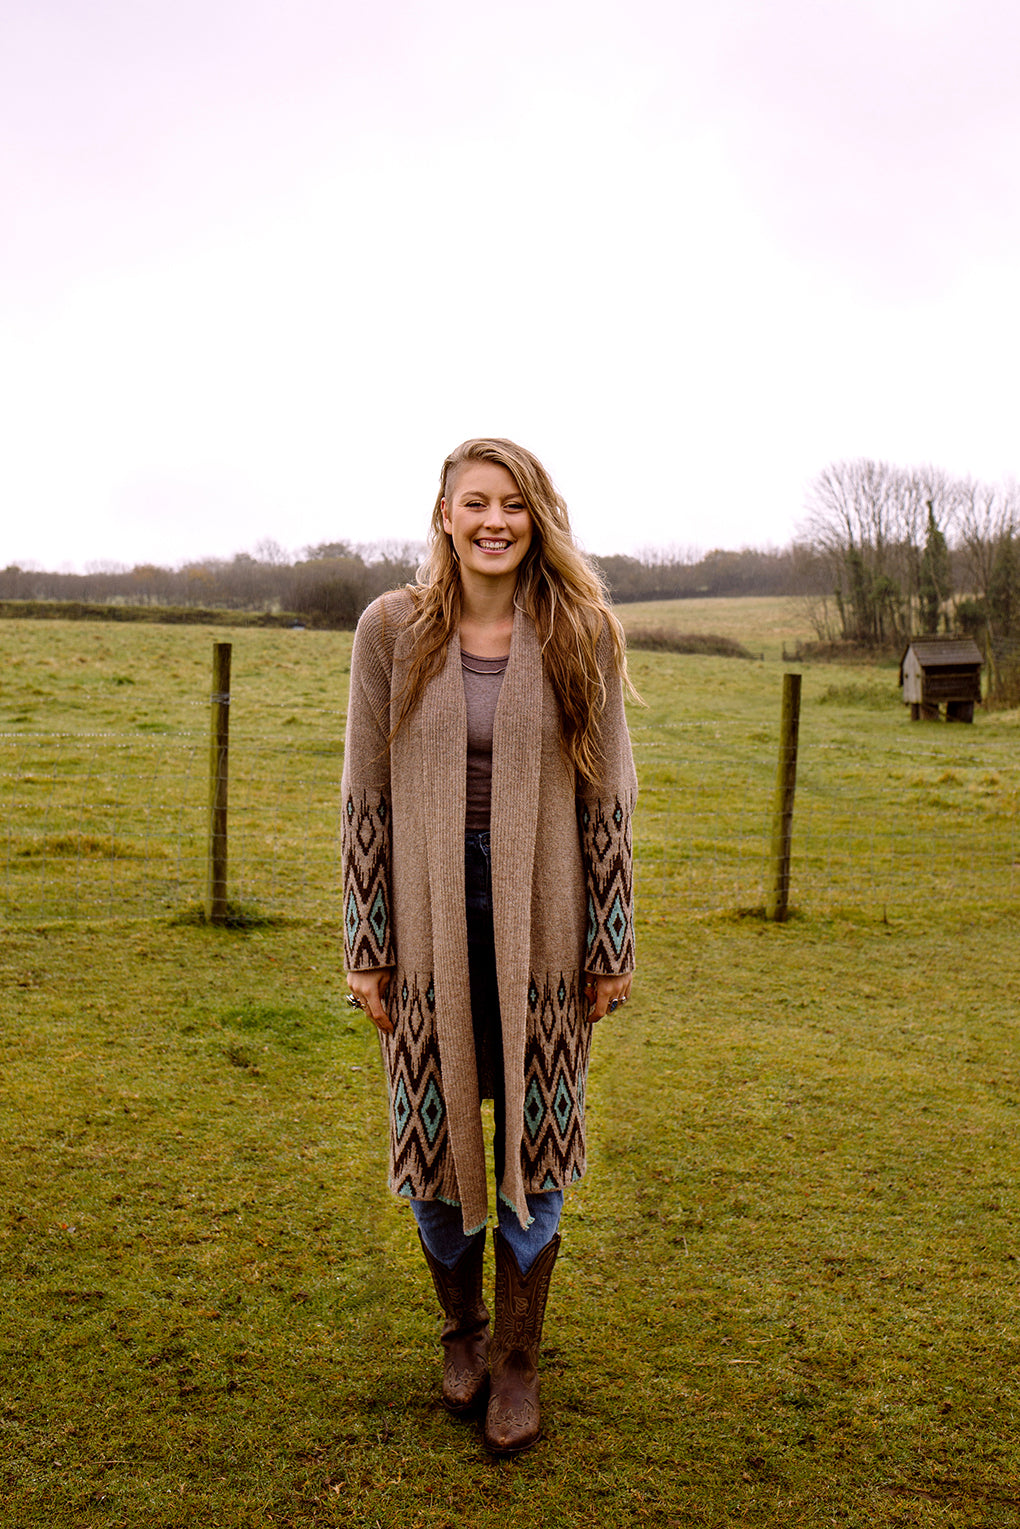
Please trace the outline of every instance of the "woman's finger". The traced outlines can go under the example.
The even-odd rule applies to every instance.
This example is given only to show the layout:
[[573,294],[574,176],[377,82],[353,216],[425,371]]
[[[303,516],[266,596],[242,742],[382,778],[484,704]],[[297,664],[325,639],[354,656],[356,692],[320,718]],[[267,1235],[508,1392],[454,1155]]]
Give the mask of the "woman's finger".
[[621,977],[590,977],[585,983],[585,992],[589,1002],[589,1008],[586,1016],[589,1023],[596,1023],[607,1015],[616,1013],[622,1005],[628,1001],[631,985],[631,974]]
[[392,1034],[394,1027],[387,1014],[384,1000],[389,984],[391,972],[387,969],[348,973],[348,983],[352,996],[377,1028],[384,1034]]
[[381,974],[374,993],[370,1014],[377,1028],[385,1034],[392,1034],[394,1027],[388,1016],[383,1000],[389,984],[389,971]]

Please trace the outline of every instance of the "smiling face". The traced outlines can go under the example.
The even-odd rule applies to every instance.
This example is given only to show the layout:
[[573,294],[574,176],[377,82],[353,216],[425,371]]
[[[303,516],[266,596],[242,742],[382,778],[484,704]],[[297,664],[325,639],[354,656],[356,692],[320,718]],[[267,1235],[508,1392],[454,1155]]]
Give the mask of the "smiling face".
[[461,578],[473,576],[503,578],[516,573],[533,540],[533,523],[524,498],[510,472],[499,464],[478,460],[468,460],[460,469],[452,485],[449,497],[442,500],[443,527],[451,537],[460,564]]

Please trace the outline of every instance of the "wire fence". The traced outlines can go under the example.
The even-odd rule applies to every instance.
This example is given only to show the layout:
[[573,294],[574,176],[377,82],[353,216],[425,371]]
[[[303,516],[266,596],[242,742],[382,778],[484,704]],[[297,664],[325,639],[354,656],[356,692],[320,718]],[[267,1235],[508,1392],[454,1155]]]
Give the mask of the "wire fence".
[[[904,729],[883,741],[880,760],[866,740],[801,742],[793,825],[792,908],[821,914],[864,909],[880,916],[964,903],[971,907],[1000,906],[1020,898],[1017,806],[1020,768],[1010,735],[982,736],[978,728],[939,726]],[[206,885],[209,738],[196,730],[127,738],[117,733],[10,733],[0,735],[3,828],[0,840],[0,916],[6,924],[182,916],[199,910]],[[774,731],[711,719],[633,727],[641,794],[634,838],[641,909],[664,919],[759,910],[763,905],[778,750]],[[234,906],[268,917],[340,921],[339,784],[342,765],[342,719],[333,716],[321,734],[305,728],[301,737],[235,735],[230,757],[228,894]]]
[[[1016,830],[1020,772],[1012,750],[999,738],[984,746],[973,729],[933,726],[884,740],[879,764],[867,742],[814,742],[800,747],[793,826],[791,907],[816,913],[869,912],[882,916],[946,908],[953,900],[975,907],[994,907],[1020,898],[1020,846]],[[643,885],[665,907],[693,913],[758,911],[765,903],[776,766],[776,743],[742,739],[740,727],[680,725],[674,750],[665,742],[635,738],[640,775],[655,779],[649,756],[664,748],[673,754],[677,779],[663,787],[650,784],[642,803],[639,861]]]

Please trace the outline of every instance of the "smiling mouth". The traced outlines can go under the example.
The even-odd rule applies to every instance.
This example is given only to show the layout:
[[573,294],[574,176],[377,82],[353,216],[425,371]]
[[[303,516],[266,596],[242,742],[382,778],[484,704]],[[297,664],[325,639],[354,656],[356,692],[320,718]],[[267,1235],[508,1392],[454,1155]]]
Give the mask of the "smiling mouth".
[[476,544],[481,549],[495,552],[499,552],[507,549],[510,545],[510,541],[501,541],[484,539],[479,539]]

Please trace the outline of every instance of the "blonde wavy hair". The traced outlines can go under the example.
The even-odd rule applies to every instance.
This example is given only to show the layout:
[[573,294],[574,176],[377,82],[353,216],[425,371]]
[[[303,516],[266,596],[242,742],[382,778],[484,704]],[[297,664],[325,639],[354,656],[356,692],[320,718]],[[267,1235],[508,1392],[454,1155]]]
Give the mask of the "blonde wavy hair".
[[531,516],[534,535],[518,573],[515,603],[531,617],[538,633],[545,669],[559,703],[563,756],[584,780],[597,781],[602,760],[601,721],[606,702],[606,688],[596,652],[603,633],[608,633],[616,670],[630,694],[637,696],[628,678],[623,630],[611,608],[604,583],[596,569],[574,542],[566,506],[542,464],[528,450],[504,438],[481,438],[465,441],[445,458],[430,527],[427,554],[410,589],[415,606],[410,625],[414,640],[414,655],[401,696],[394,736],[417,707],[428,683],[442,669],[448,644],[461,619],[461,586],[457,555],[443,524],[443,500],[450,501],[460,469],[470,461],[492,462],[510,472]]

